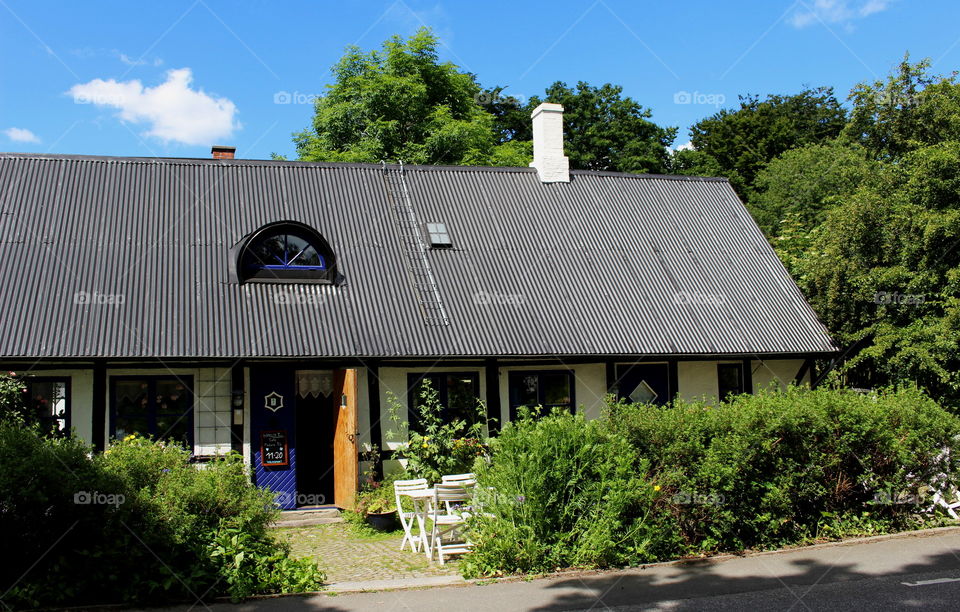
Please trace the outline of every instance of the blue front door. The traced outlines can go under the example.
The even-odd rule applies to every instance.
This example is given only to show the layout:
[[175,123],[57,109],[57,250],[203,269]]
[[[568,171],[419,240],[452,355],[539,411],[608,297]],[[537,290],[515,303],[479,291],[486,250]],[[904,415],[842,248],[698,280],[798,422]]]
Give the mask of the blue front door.
[[293,509],[297,507],[296,436],[294,373],[290,367],[250,365],[251,412],[251,442],[255,484],[261,487],[268,488],[275,493],[278,505],[283,509]]

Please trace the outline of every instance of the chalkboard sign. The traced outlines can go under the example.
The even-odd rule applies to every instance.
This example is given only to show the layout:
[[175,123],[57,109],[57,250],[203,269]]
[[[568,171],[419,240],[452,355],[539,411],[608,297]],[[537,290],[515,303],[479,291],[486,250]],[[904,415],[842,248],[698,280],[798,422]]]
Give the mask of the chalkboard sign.
[[264,431],[260,433],[261,445],[261,463],[263,467],[289,466],[289,455],[287,439],[287,432],[284,430],[276,431]]

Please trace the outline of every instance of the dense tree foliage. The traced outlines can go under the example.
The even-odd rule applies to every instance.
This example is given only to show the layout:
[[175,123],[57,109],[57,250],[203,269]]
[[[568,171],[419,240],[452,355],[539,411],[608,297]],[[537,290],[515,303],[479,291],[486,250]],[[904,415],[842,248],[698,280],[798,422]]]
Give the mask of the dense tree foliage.
[[960,338],[960,249],[960,183],[956,170],[960,165],[960,142],[949,142],[911,152],[897,165],[884,168],[877,180],[867,182],[853,194],[843,198],[829,213],[821,229],[797,243],[787,239],[783,248],[794,252],[786,255],[812,304],[835,336],[845,345],[868,338],[867,348],[849,361],[851,380],[862,386],[914,381],[936,395],[955,402],[960,396],[958,345]]
[[[631,172],[666,173],[668,166],[668,147],[676,136],[676,128],[663,128],[650,121],[652,112],[629,97],[622,97],[622,87],[609,84],[595,87],[581,81],[573,89],[562,82],[556,82],[546,89],[545,101],[562,104],[564,108],[564,136],[571,167],[576,169]],[[530,111],[541,102],[535,98],[531,102]]]
[[622,88],[608,83],[597,88],[581,81],[574,89],[559,81],[547,88],[543,98],[535,96],[525,103],[504,94],[504,88],[482,89],[473,74],[461,71],[456,65],[438,60],[437,38],[425,28],[406,41],[397,36],[383,44],[383,50],[366,53],[352,46],[333,69],[335,80],[326,95],[316,101],[312,127],[294,136],[300,160],[372,162],[383,160],[425,164],[507,165],[526,166],[532,158],[531,111],[544,100],[564,104],[566,149],[572,168],[632,172],[666,172],[669,159],[667,147],[675,138],[676,128],[662,128],[651,121],[651,111],[629,97],[622,96]]
[[741,96],[739,109],[734,110],[724,109],[692,126],[690,132],[693,151],[681,151],[676,154],[676,169],[682,173],[716,175],[718,167],[742,197],[749,197],[755,177],[768,162],[790,149],[806,145],[827,142],[838,136],[845,125],[846,113],[830,88],[806,89],[795,95],[770,95],[765,100],[757,96]]
[[788,151],[772,161],[759,172],[754,182],[754,193],[748,202],[748,208],[757,222],[769,237],[780,234],[780,226],[785,219],[798,223],[803,231],[810,231],[824,221],[827,208],[855,192],[864,181],[875,175],[880,165],[869,159],[862,147],[832,141],[825,144],[813,144]]
[[[769,201],[778,204],[786,217],[775,245],[824,322],[844,346],[862,343],[864,350],[855,352],[847,365],[850,382],[862,386],[912,381],[956,406],[960,398],[960,211],[960,133],[953,126],[960,121],[960,86],[953,77],[929,77],[924,62],[910,65],[906,59],[886,82],[859,85],[850,96],[854,106],[850,123],[837,143],[818,149],[800,149],[784,155],[760,174]],[[799,169],[804,163],[812,165],[809,173]]]
[[335,81],[325,96],[316,101],[312,127],[294,136],[300,159],[314,161],[378,162],[382,160],[427,164],[521,165],[527,162],[524,148],[510,143],[498,145],[493,133],[493,117],[476,102],[481,89],[473,75],[461,71],[453,63],[438,61],[436,37],[424,28],[407,40],[395,37],[384,43],[382,50],[365,53],[355,47],[350,48],[333,70]]
[[886,80],[860,84],[854,88],[850,97],[854,107],[849,122],[844,131],[844,137],[861,144],[874,156],[879,159],[891,161],[919,148],[950,140],[960,140],[960,93],[954,77],[936,77],[928,75],[929,61],[924,60],[913,65],[907,56]]

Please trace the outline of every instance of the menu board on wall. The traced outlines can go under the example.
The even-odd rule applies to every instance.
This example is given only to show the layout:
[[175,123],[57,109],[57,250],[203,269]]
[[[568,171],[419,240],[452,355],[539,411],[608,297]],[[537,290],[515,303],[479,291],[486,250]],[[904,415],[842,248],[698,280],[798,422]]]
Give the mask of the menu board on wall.
[[284,429],[275,431],[264,431],[260,433],[261,449],[261,462],[262,466],[266,467],[289,466],[289,450],[287,440],[287,433]]

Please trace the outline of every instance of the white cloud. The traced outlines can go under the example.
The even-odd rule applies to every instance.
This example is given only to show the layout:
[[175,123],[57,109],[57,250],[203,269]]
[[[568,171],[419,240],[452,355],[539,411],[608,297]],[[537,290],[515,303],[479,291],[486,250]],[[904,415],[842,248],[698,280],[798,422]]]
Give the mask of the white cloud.
[[818,22],[830,23],[848,23],[856,19],[866,17],[884,11],[889,7],[891,0],[814,0],[799,3],[800,7],[790,16],[790,21],[796,28],[802,28]]
[[682,144],[675,149],[677,151],[691,150],[695,150],[695,148],[692,143],[692,141],[689,141],[683,144]]
[[124,122],[149,124],[145,134],[165,141],[174,141],[189,145],[201,145],[227,139],[240,127],[235,118],[237,111],[235,104],[227,98],[216,98],[199,89],[191,89],[193,77],[190,67],[167,71],[167,81],[154,87],[144,87],[139,80],[122,81],[95,79],[87,83],[74,85],[67,93],[73,96],[75,102],[115,108],[119,109],[118,117]]
[[28,129],[15,127],[11,127],[2,131],[10,140],[15,142],[36,143],[40,143],[40,138]]
[[139,58],[133,58],[124,53],[118,52],[118,57],[121,62],[129,66],[140,66],[151,65],[155,67],[162,65],[163,60],[159,58],[148,59],[143,57]]

